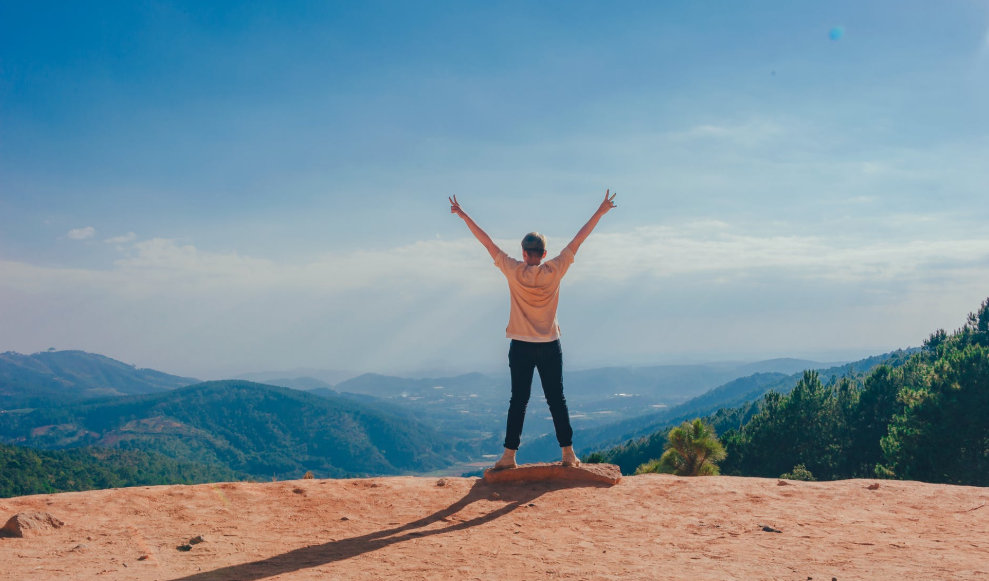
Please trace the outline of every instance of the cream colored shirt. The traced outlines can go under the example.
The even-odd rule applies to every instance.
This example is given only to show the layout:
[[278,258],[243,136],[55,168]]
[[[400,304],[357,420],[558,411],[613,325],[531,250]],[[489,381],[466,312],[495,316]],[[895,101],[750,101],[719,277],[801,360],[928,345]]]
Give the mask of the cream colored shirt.
[[557,340],[561,335],[557,317],[560,282],[574,260],[574,253],[568,248],[564,248],[560,255],[538,266],[529,266],[508,256],[505,252],[499,251],[494,262],[507,278],[510,293],[511,305],[509,322],[506,331],[506,337],[529,342],[549,342]]

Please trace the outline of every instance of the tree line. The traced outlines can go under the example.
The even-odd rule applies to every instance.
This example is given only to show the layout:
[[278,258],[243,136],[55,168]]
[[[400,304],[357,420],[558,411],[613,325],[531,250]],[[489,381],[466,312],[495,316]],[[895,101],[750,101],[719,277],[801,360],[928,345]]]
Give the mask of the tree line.
[[101,448],[80,448],[57,451],[45,451],[0,444],[0,498],[33,494],[166,484],[193,484],[220,481],[241,480],[244,475],[223,467],[184,462],[140,450],[120,450]]
[[770,390],[760,401],[702,418],[707,431],[695,421],[588,457],[589,461],[617,461],[625,472],[640,466],[642,471],[676,471],[673,459],[697,454],[711,448],[715,429],[722,432],[723,455],[717,451],[708,463],[728,475],[828,480],[870,477],[893,478],[963,485],[989,486],[989,299],[985,300],[960,329],[949,334],[942,329],[930,335],[919,352],[877,367],[867,374],[823,379],[815,371],[808,371],[787,395]]

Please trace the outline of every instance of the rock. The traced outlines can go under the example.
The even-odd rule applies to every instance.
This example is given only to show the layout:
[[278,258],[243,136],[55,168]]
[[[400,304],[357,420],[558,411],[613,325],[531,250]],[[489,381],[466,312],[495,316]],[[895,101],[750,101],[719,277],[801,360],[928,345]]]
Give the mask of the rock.
[[447,485],[449,481],[445,478],[441,478],[436,481],[436,486],[442,487]]
[[622,477],[618,466],[611,464],[583,464],[578,467],[563,466],[561,462],[547,463],[523,464],[515,468],[496,470],[492,468],[484,471],[484,481],[488,483],[524,482],[545,481],[578,482],[598,482],[613,485],[618,484]]
[[191,551],[192,547],[192,546],[188,544],[183,544],[185,545],[180,545],[176,547],[177,550],[181,552],[186,552]]
[[74,552],[83,551],[88,548],[86,544],[79,544],[69,550],[71,551],[69,552]]
[[33,513],[19,513],[12,516],[0,530],[0,537],[32,537],[50,534],[57,529],[62,527],[65,523],[46,512],[35,512]]
[[143,554],[136,559],[139,561],[144,561],[149,559],[150,557],[151,556],[147,554]]
[[782,533],[782,531],[767,525],[762,525],[762,530],[766,532],[777,533]]
[[349,517],[345,516],[344,516],[339,520],[344,521],[349,521],[350,519]]
[[782,480],[778,480],[777,485],[778,486],[784,486],[789,485],[789,483]]
[[866,488],[869,490],[876,490],[880,488],[880,485],[877,483],[873,483]]
[[192,545],[198,544],[206,542],[206,540],[202,535],[198,535],[189,540],[189,544]]

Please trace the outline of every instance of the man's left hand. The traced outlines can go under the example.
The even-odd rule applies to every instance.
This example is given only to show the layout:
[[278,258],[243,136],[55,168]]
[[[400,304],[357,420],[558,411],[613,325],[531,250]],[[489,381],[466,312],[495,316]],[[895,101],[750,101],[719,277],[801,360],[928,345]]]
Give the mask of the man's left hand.
[[459,217],[464,218],[465,214],[456,198],[456,194],[451,198],[447,197],[451,204],[451,213],[457,214]]

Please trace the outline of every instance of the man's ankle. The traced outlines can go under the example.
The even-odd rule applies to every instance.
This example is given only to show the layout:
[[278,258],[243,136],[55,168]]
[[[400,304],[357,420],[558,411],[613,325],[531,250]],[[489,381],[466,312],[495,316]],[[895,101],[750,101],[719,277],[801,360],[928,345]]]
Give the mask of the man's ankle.
[[562,465],[567,466],[579,467],[581,463],[579,459],[577,458],[572,446],[565,446],[561,448],[562,456]]
[[515,453],[518,451],[510,448],[505,448],[502,457],[495,464],[495,468],[511,468],[516,467]]

